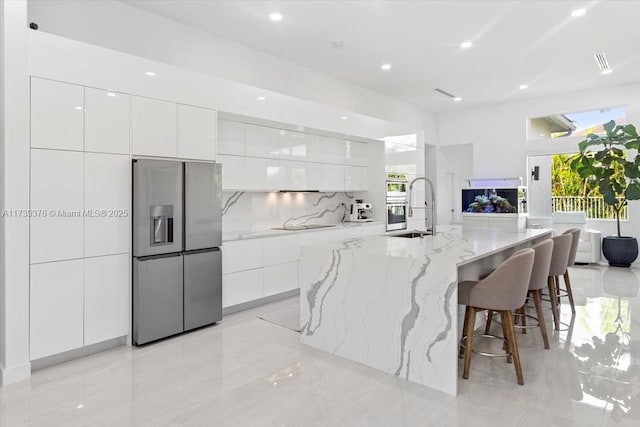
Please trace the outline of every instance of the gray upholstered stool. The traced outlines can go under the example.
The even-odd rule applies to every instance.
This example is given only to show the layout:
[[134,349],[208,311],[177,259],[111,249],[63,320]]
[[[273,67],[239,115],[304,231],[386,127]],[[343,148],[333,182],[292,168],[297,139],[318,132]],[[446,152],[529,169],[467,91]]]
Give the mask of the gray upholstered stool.
[[[535,257],[528,290],[536,310],[536,316],[530,316],[525,313],[525,305],[519,308],[517,316],[521,316],[522,324],[521,328],[534,327],[539,327],[540,329],[545,349],[549,349],[549,343],[541,305],[541,291],[548,286],[548,279],[554,244],[552,239],[547,239],[536,244],[532,248],[535,252]],[[489,310],[485,331],[488,335],[493,316],[493,310]],[[526,316],[538,321],[538,324],[527,326],[525,320]]]
[[559,281],[556,281],[556,288],[557,292],[560,297],[568,297],[570,304],[572,313],[575,314],[575,307],[569,274],[568,267],[574,266],[581,232],[579,228],[572,228],[561,234],[566,235],[572,235],[572,241],[568,260],[567,267],[562,275],[565,283],[565,290],[559,288]]
[[464,281],[459,284],[458,297],[458,303],[466,306],[463,330],[464,354],[464,367],[463,378],[468,379],[469,375],[476,315],[477,311],[490,309],[500,314],[507,347],[504,356],[513,358],[518,384],[524,384],[513,320],[511,311],[519,308],[524,305],[529,286],[534,260],[535,251],[531,249],[522,249],[498,266],[489,276],[479,281]]
[[548,281],[549,298],[553,314],[555,329],[560,331],[560,318],[557,304],[558,302],[558,296],[557,287],[559,283],[558,276],[563,276],[567,269],[573,238],[572,234],[563,234],[552,238],[554,243],[551,263],[549,272]]

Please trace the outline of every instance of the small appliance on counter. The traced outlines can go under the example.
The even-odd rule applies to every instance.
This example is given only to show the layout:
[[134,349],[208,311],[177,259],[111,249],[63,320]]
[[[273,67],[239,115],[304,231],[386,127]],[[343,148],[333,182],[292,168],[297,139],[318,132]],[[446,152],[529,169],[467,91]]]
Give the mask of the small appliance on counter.
[[346,221],[351,222],[369,222],[373,221],[372,212],[372,203],[366,203],[361,199],[356,199],[354,203],[350,204],[350,205]]

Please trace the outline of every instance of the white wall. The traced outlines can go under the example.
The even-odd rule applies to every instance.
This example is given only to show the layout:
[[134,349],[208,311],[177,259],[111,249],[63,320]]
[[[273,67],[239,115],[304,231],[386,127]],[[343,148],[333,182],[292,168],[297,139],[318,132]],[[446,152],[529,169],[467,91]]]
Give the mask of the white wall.
[[[442,145],[451,145],[465,143],[473,143],[473,175],[477,178],[512,177],[521,176],[526,179],[529,173],[526,157],[530,154],[572,153],[577,151],[578,137],[570,137],[558,139],[541,139],[527,142],[527,118],[577,111],[594,110],[612,106],[626,106],[628,123],[640,125],[640,82],[586,91],[538,98],[468,110],[438,114],[438,142]],[[623,224],[623,234],[640,237],[640,200],[629,203],[629,220]],[[589,225],[603,230],[603,235],[611,234],[614,224],[609,222],[595,221]]]
[[[29,128],[26,19],[26,0],[4,1],[0,2],[0,48],[2,61],[0,76],[1,94],[0,131],[0,165],[2,185],[1,210],[27,209],[29,205]],[[28,377],[30,373],[29,348],[29,217],[12,217],[2,216],[0,259],[0,384],[15,382]]]
[[192,70],[336,108],[407,125],[414,129],[425,129],[425,119],[429,114],[420,108],[341,80],[192,28],[117,1],[74,1],[29,1],[29,20],[39,23],[40,30]]

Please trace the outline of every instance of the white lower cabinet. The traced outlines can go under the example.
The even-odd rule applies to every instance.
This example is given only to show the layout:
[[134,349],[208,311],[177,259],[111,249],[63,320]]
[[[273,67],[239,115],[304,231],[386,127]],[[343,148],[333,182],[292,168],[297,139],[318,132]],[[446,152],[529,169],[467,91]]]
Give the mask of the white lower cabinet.
[[298,257],[297,251],[298,245],[298,235],[295,233],[291,235],[272,237],[261,239],[263,242],[264,253],[263,260],[263,265],[267,266],[297,261]]
[[129,272],[130,258],[129,253],[84,259],[84,346],[127,335],[128,331],[130,306],[129,301],[130,290],[129,281],[130,276]]
[[74,260],[32,265],[30,271],[30,359],[34,360],[82,347],[83,339],[83,260]]
[[292,263],[281,264],[265,267],[263,270],[264,297],[274,295],[298,288],[298,262],[290,262]]
[[222,269],[224,275],[228,274],[263,267],[263,239],[249,239],[247,240],[241,240],[224,242],[222,249]]
[[223,275],[222,297],[223,307],[224,308],[259,299],[263,297],[263,268],[256,269],[228,274]]

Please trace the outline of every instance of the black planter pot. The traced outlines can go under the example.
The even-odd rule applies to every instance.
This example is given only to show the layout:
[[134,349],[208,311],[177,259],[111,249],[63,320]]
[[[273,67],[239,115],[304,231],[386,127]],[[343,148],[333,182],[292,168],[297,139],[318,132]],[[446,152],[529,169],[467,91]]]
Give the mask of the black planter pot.
[[608,261],[610,266],[623,267],[629,267],[635,261],[638,256],[638,247],[637,238],[632,237],[607,236],[603,238],[603,243],[602,248],[603,254]]

